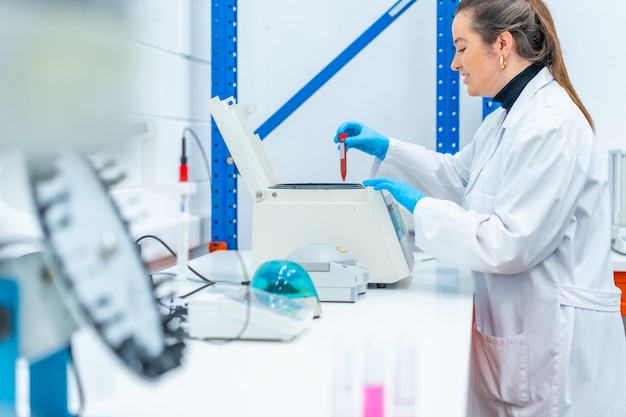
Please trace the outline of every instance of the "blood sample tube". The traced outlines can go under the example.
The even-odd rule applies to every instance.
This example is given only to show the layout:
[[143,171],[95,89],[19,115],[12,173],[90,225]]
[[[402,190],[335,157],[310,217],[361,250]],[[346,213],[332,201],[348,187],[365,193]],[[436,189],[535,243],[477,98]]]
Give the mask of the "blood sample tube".
[[345,141],[348,136],[345,132],[338,135],[340,155],[340,168],[342,179],[345,183],[347,172],[347,152]]

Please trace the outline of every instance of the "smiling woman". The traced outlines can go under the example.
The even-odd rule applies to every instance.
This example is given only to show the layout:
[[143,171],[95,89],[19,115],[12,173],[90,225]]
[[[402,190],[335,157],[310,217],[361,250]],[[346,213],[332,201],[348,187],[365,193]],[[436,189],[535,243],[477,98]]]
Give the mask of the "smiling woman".
[[579,417],[595,415],[626,416],[626,341],[620,315],[620,293],[613,281],[610,242],[610,216],[606,166],[595,144],[592,120],[569,81],[551,14],[542,0],[461,0],[451,29],[456,51],[451,67],[460,72],[471,96],[491,96],[503,105],[484,120],[471,142],[454,155],[442,154],[386,137],[356,122],[342,125],[337,133],[348,133],[345,145],[377,156],[377,177],[390,177],[364,183],[387,191],[414,216],[416,246],[438,259],[473,271],[474,311],[470,359],[469,417],[506,417],[529,416]]
[[[458,56],[464,47],[459,47],[460,40],[469,41],[462,36],[468,36],[474,46],[481,44],[486,49],[484,58],[496,56],[497,60],[489,59],[491,65],[486,70],[485,74],[494,78],[494,83],[511,77],[504,76],[504,70],[509,69],[508,73],[518,73],[519,69],[516,64],[521,64],[525,68],[532,63],[547,67],[554,78],[565,90],[585,116],[590,125],[594,126],[590,115],[572,85],[563,57],[559,40],[551,13],[545,3],[541,0],[493,1],[473,1],[463,0],[457,8],[455,21],[452,29],[457,52],[451,68],[463,72],[462,67],[459,67]],[[468,82],[468,91],[470,95],[494,96],[506,83],[494,92],[472,94]],[[458,43],[455,31],[459,33]]]
[[[464,12],[456,15],[452,28],[454,42],[457,51],[451,64],[452,69],[460,72],[467,87],[469,96],[478,96],[493,97],[519,72],[530,65],[529,61],[524,59],[515,53],[516,43],[510,32],[504,32],[491,44],[485,43],[480,34],[475,31],[472,26],[473,22],[470,16]],[[504,72],[502,66],[506,66],[509,70]],[[499,57],[504,57],[500,66]]]

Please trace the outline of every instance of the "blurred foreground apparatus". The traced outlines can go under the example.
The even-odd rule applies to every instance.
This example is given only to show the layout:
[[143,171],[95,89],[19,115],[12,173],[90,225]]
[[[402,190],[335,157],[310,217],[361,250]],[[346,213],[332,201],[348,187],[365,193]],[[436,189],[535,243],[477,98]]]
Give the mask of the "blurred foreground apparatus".
[[130,66],[124,2],[114,0],[88,1],[29,1],[0,2],[0,155],[17,152],[23,156],[28,179],[25,192],[32,197],[32,207],[41,229],[41,235],[13,242],[0,232],[0,249],[13,245],[30,244],[30,253],[0,257],[0,392],[0,415],[15,415],[15,360],[22,355],[30,362],[30,401],[32,414],[42,416],[67,415],[66,373],[71,333],[79,326],[90,326],[130,371],[147,378],[155,378],[179,365],[184,345],[166,340],[163,321],[157,309],[154,290],[134,244],[108,193],[111,182],[101,177],[108,164],[93,166],[88,157],[94,153],[130,140],[128,99]]
[[119,1],[79,1],[61,0],[52,2],[31,0],[0,3],[0,129],[0,145],[38,151],[54,149],[68,144],[86,152],[113,141],[125,139],[123,128],[127,113],[129,74],[128,42],[123,3]]

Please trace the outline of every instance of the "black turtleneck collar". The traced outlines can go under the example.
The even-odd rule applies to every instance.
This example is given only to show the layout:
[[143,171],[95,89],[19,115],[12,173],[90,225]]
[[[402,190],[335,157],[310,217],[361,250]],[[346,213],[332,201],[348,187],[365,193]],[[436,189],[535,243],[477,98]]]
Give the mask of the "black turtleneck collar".
[[526,86],[540,71],[543,67],[538,64],[532,64],[524,70],[510,81],[493,99],[494,102],[501,103],[501,106],[508,112]]

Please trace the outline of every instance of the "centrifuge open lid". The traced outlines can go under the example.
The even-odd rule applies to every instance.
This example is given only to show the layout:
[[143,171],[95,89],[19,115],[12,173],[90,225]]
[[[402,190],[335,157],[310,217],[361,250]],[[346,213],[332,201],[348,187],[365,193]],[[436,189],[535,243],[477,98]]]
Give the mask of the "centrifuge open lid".
[[240,106],[233,97],[222,100],[217,96],[209,100],[210,111],[235,162],[238,170],[247,186],[253,200],[256,200],[257,193],[275,185],[279,182],[272,164],[259,136],[254,133],[247,120],[248,116],[254,113],[256,109],[254,105]]

